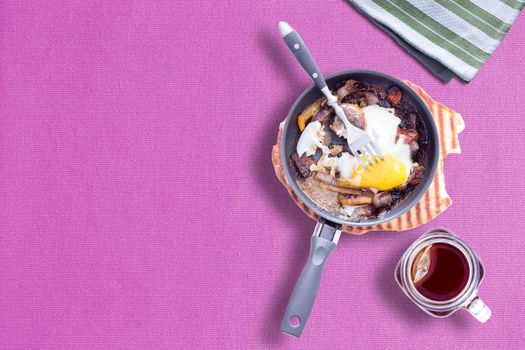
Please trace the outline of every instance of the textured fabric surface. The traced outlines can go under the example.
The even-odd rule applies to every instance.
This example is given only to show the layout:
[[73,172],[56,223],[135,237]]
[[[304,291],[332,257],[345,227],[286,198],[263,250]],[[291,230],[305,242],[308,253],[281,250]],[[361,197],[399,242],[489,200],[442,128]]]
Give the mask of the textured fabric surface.
[[443,70],[442,65],[452,71],[465,81],[470,81],[488,58],[496,49],[525,4],[522,0],[475,0],[469,1],[441,0],[348,0],[357,8],[380,26],[384,30],[391,35],[404,47],[445,82],[451,76],[447,70]]
[[[524,197],[525,127],[521,100],[525,86],[522,55],[525,49],[525,21],[520,16],[500,46],[469,86],[454,81],[444,86],[387,36],[344,1],[0,1],[0,349],[222,349],[398,349],[444,348],[451,349],[519,349],[525,347],[524,243],[523,218]],[[282,42],[277,31],[278,20],[286,20],[300,32],[325,74],[352,68],[377,69],[421,85],[434,98],[462,114],[468,129],[459,135],[463,154],[446,158],[447,191],[455,202],[436,221],[415,230],[342,237],[327,265],[312,317],[300,340],[278,333],[282,314],[307,255],[314,222],[299,210],[275,176],[270,155],[280,122],[296,98],[310,83]],[[445,320],[432,319],[415,307],[396,286],[392,271],[405,248],[426,230],[436,226],[447,226],[471,244],[486,265],[486,277],[479,294],[493,310],[493,318],[484,326],[462,311]]]

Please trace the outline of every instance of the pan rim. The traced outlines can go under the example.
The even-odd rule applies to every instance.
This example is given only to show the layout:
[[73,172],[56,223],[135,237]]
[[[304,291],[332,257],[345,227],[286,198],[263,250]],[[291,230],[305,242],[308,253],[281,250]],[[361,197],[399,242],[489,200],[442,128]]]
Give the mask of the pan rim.
[[297,107],[312,90],[318,89],[316,85],[312,84],[299,95],[290,109],[284,123],[280,147],[280,159],[284,169],[285,176],[293,191],[309,209],[315,213],[318,217],[337,224],[354,227],[368,227],[384,223],[395,219],[404,214],[419,202],[419,201],[427,192],[435,176],[439,162],[440,146],[438,130],[432,114],[427,105],[415,90],[399,79],[384,73],[372,70],[359,70],[343,70],[326,76],[326,80],[336,79],[343,76],[350,75],[372,75],[386,80],[403,87],[419,105],[425,113],[429,123],[426,123],[427,132],[434,142],[430,143],[429,156],[433,155],[433,161],[429,166],[428,176],[424,177],[424,182],[416,187],[417,192],[412,195],[397,207],[397,212],[389,212],[378,218],[363,222],[354,222],[345,220],[321,208],[300,189],[295,178],[290,170],[290,165],[286,156],[286,143],[288,132],[292,119],[294,119],[294,111]]

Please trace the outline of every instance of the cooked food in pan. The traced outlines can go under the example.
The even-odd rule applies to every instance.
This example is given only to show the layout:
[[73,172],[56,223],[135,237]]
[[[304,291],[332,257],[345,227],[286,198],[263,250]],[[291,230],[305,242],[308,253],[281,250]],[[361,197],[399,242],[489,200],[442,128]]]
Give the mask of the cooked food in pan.
[[421,181],[428,162],[426,136],[423,123],[418,122],[418,115],[403,97],[400,89],[395,86],[374,86],[361,81],[349,80],[338,85],[332,93],[337,96],[340,104],[350,122],[370,135],[384,156],[384,160],[364,169],[356,157],[349,149],[346,139],[346,130],[343,123],[326,103],[326,98],[321,98],[305,108],[298,118],[298,126],[301,132],[296,147],[296,152],[292,154],[291,161],[295,166],[297,183],[304,193],[320,207],[349,219],[356,219],[380,216],[400,203]]

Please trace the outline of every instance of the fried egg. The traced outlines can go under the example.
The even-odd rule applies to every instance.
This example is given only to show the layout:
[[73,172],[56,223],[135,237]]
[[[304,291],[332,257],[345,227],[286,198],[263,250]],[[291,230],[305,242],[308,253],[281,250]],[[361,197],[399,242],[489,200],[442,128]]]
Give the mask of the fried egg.
[[401,137],[396,144],[396,138],[397,132],[401,119],[394,114],[394,110],[375,105],[371,105],[363,108],[364,115],[366,120],[366,126],[365,131],[374,141],[384,157],[384,161],[375,164],[365,169],[358,163],[352,162],[354,166],[350,176],[340,173],[340,178],[339,185],[362,188],[375,188],[382,191],[392,189],[403,184],[408,180],[413,164],[409,145],[405,144]]
[[384,161],[375,164],[364,169],[356,158],[347,152],[342,152],[339,157],[329,157],[330,151],[322,142],[324,134],[321,123],[317,121],[309,123],[303,131],[297,144],[297,154],[302,155],[314,155],[318,147],[322,150],[323,155],[317,164],[332,169],[332,176],[338,173],[338,184],[345,187],[368,188],[373,188],[383,191],[392,189],[401,186],[408,180],[413,164],[409,145],[404,143],[402,137],[396,142],[397,132],[401,119],[394,114],[394,109],[381,107],[377,105],[372,105],[363,108],[366,125],[365,131],[374,141],[384,157]]
[[405,162],[401,160],[392,154],[384,154],[384,161],[366,169],[363,169],[361,165],[357,166],[352,174],[351,178],[347,180],[342,180],[338,181],[339,185],[347,187],[368,188],[375,188],[382,191],[395,188],[403,184],[408,180],[409,172],[406,171],[412,169],[407,167]]

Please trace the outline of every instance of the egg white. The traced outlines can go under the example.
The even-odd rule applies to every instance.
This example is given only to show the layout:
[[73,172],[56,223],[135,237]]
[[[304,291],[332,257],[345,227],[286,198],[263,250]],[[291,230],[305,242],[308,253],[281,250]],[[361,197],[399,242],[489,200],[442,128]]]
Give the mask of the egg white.
[[407,179],[409,175],[413,164],[409,145],[404,143],[401,137],[396,144],[397,131],[401,120],[399,117],[395,116],[393,108],[385,108],[378,105],[371,105],[363,108],[364,116],[366,120],[366,126],[365,131],[374,141],[379,149],[384,154],[390,154],[404,163],[407,173]]

